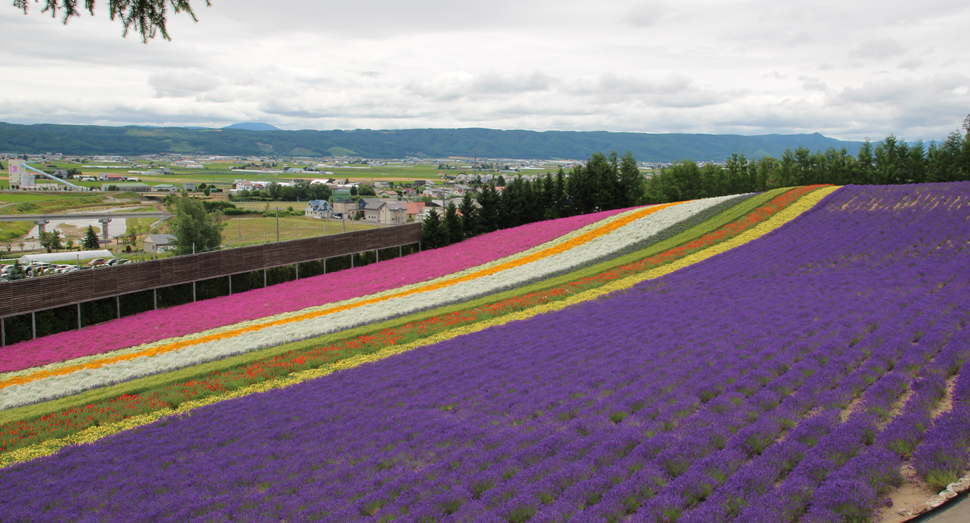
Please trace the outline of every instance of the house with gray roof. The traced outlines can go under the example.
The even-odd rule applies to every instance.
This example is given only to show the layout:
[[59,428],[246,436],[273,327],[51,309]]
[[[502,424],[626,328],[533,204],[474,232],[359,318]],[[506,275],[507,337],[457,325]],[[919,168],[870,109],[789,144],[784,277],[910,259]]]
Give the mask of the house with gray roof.
[[334,210],[329,201],[323,200],[310,200],[305,209],[305,216],[319,219],[328,218],[328,219],[333,217]]
[[359,201],[358,204],[364,203],[361,209],[364,215],[364,221],[387,225],[398,225],[406,223],[407,219],[407,207],[402,203],[374,198],[364,198]]
[[165,250],[171,247],[175,247],[177,243],[177,240],[174,235],[168,234],[149,234],[144,241],[144,251],[156,254]]

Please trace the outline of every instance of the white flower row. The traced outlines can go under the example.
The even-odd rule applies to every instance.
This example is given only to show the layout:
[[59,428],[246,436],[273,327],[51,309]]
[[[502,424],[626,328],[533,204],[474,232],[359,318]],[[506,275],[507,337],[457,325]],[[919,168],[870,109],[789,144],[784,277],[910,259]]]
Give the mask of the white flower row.
[[138,358],[91,369],[79,370],[68,375],[45,378],[0,390],[0,409],[37,402],[140,377],[174,370],[234,355],[326,334],[453,303],[465,301],[507,288],[523,285],[563,271],[570,270],[641,241],[707,208],[722,203],[724,197],[688,202],[663,209],[566,251],[496,273],[436,289],[395,298],[301,321],[268,327],[236,336],[199,344],[155,356]]

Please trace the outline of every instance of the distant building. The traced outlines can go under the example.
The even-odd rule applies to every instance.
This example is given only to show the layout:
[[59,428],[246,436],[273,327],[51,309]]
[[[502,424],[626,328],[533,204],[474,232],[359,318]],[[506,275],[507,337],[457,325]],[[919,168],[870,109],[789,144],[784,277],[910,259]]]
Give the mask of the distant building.
[[348,197],[349,198],[334,196],[332,199],[332,206],[333,212],[353,218],[353,214],[355,214],[358,209],[357,202]]
[[425,202],[408,202],[402,204],[405,206],[406,210],[407,221],[422,221],[425,217]]
[[377,190],[376,195],[380,198],[397,198],[399,194],[395,191],[389,190]]
[[396,202],[389,202],[385,200],[370,198],[359,200],[358,204],[364,203],[362,210],[364,214],[364,220],[370,222],[387,225],[399,225],[407,222],[407,208],[404,204]]
[[334,209],[328,201],[324,200],[313,200],[309,201],[305,210],[305,216],[319,219],[328,218],[332,218],[334,213]]
[[144,241],[144,248],[146,252],[151,252],[156,254],[167,249],[172,246],[175,246],[177,242],[176,238],[170,234],[149,234]]

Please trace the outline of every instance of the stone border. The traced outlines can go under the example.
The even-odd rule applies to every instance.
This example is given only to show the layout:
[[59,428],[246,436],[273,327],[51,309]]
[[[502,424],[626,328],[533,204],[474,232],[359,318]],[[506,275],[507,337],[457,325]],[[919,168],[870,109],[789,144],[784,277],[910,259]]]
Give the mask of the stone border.
[[918,516],[926,513],[941,506],[951,499],[955,498],[959,494],[964,492],[970,489],[970,475],[966,475],[957,481],[948,485],[946,489],[937,495],[932,497],[926,501],[905,509],[900,510],[896,513],[903,516]]

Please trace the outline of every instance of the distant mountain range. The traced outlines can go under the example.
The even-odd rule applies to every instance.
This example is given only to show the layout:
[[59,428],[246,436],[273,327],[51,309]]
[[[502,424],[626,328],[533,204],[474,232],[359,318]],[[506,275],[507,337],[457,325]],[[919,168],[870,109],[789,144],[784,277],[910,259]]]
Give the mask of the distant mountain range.
[[662,134],[606,132],[495,130],[478,128],[450,129],[284,131],[265,123],[239,123],[221,129],[131,126],[117,127],[47,124],[23,125],[0,122],[0,153],[32,153],[58,152],[71,155],[115,154],[128,156],[165,153],[237,156],[357,156],[367,158],[446,158],[450,156],[472,157],[476,152],[479,158],[548,159],[585,159],[595,152],[631,152],[640,161],[671,162],[687,159],[702,161],[721,161],[736,153],[744,153],[748,158],[779,157],[788,148],[805,147],[813,151],[845,147],[854,155],[861,143],[840,141],[817,134],[743,136],[739,135]]
[[225,129],[234,129],[252,131],[279,131],[282,130],[270,124],[255,122],[248,122],[244,123],[236,123],[222,128]]

